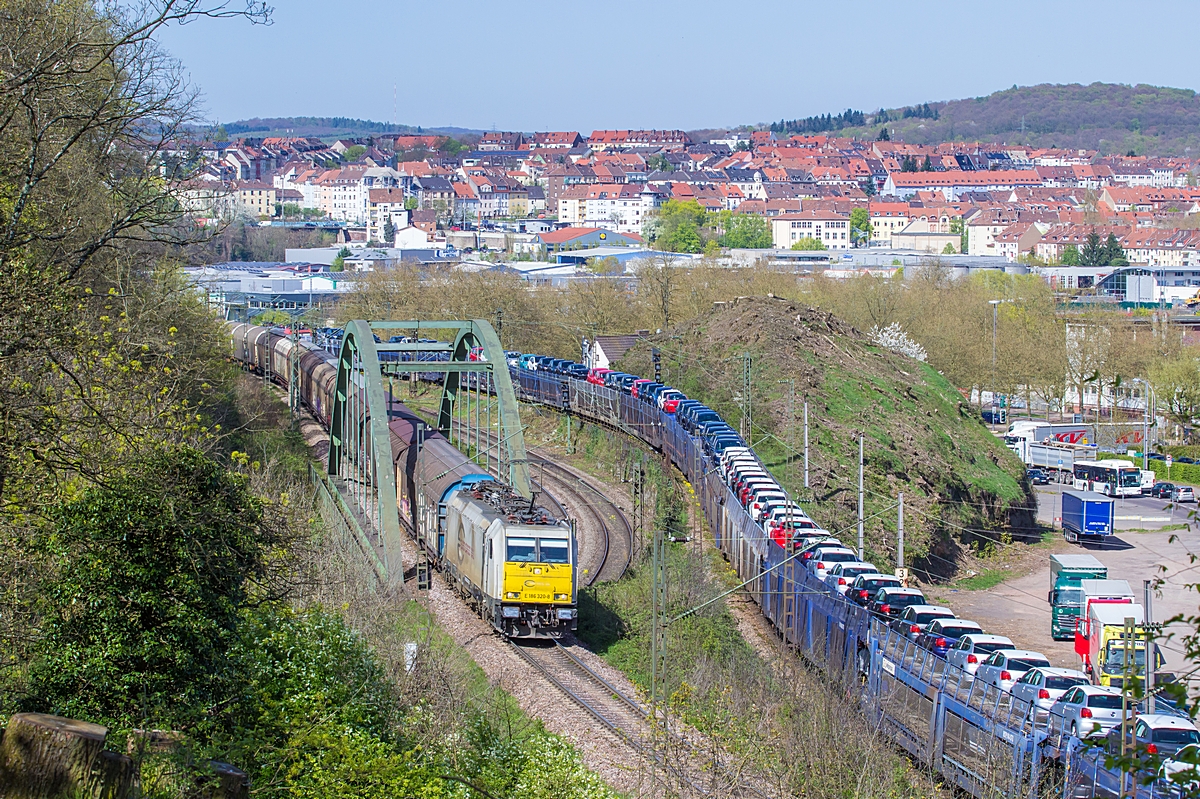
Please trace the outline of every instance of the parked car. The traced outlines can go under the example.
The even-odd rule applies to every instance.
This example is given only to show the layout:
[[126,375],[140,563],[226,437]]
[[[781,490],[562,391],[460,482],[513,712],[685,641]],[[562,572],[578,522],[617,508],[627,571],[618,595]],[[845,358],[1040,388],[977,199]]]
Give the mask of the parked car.
[[1049,667],[1038,667],[1029,670],[1014,683],[1011,689],[1013,696],[1033,704],[1039,717],[1045,715],[1056,701],[1070,689],[1077,686],[1091,684],[1088,676],[1082,672],[1072,669]]
[[1052,704],[1049,710],[1051,726],[1080,739],[1105,735],[1121,722],[1122,691],[1118,688],[1108,686],[1080,685],[1068,690]]
[[877,573],[876,567],[872,564],[860,561],[852,561],[833,564],[832,568],[827,570],[825,581],[831,592],[844,594],[856,577],[863,574]]
[[817,554],[817,550],[822,547],[834,547],[845,548],[844,544],[835,537],[829,537],[827,538],[817,539],[811,542],[807,542],[798,548],[799,553],[798,558],[801,564],[807,566],[808,562],[814,558]]
[[947,652],[963,636],[975,633],[983,633],[982,627],[973,621],[955,619],[937,619],[930,623],[919,635],[917,641],[918,645],[932,652],[939,657],[946,657]]
[[1014,649],[1014,643],[1007,637],[996,635],[972,633],[961,637],[947,652],[946,658],[949,663],[972,675],[976,673],[979,663],[993,653],[1001,649]]
[[981,663],[975,674],[975,678],[1008,692],[1020,677],[1033,668],[1050,666],[1049,660],[1041,653],[1027,650],[1011,649],[1003,649],[995,652]]
[[1183,787],[1185,796],[1194,796],[1200,783],[1200,744],[1187,744],[1162,763],[1159,773],[1161,779]]
[[1126,749],[1147,756],[1155,755],[1167,759],[1189,744],[1200,744],[1200,733],[1191,721],[1179,716],[1160,714],[1145,714],[1126,720],[1109,730],[1106,737],[1106,746],[1109,754],[1116,756],[1121,753],[1121,737],[1125,738]]
[[1174,461],[1183,464],[1195,464],[1196,460],[1189,457],[1183,456],[1185,457],[1179,457]]
[[1050,481],[1050,477],[1043,470],[1036,468],[1027,469],[1027,478],[1031,485],[1049,485]]
[[909,606],[926,604],[925,597],[919,589],[910,588],[886,587],[877,591],[876,595],[867,606],[868,610],[877,617],[887,620],[891,620],[898,616]]
[[897,576],[878,573],[858,575],[845,593],[846,598],[859,606],[866,607],[879,590],[883,588],[901,587],[902,583]]
[[588,371],[587,382],[591,384],[602,386],[604,385],[604,376],[612,370],[601,368],[594,368]]
[[1168,499],[1173,492],[1175,487],[1174,484],[1163,482],[1158,482],[1150,489],[1150,496],[1164,499]]
[[823,580],[828,571],[835,563],[857,561],[858,557],[856,553],[849,549],[841,547],[833,547],[819,546],[813,557],[807,561],[806,566],[819,580]]
[[1176,485],[1172,491],[1169,499],[1174,502],[1195,502],[1195,495],[1193,489],[1188,486],[1182,486]]
[[956,616],[949,608],[932,605],[910,605],[890,624],[891,628],[897,632],[910,638],[910,640],[916,641],[920,634],[931,622],[937,619],[952,619]]

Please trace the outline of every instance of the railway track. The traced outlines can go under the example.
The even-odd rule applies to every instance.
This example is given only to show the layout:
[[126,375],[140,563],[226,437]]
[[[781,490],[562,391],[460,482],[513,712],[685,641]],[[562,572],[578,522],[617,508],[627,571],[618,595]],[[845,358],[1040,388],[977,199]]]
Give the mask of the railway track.
[[[599,556],[591,558],[583,585],[591,586],[598,582],[618,580],[628,569],[632,560],[633,532],[629,519],[617,504],[580,474],[539,453],[529,452],[528,457],[534,489],[540,491],[548,503],[556,507],[563,518],[574,516],[583,534],[597,539]],[[489,446],[495,443],[495,435],[485,430],[482,435]]]
[[509,644],[517,654],[570,699],[633,749],[657,765],[660,770],[655,777],[669,793],[690,796],[753,796],[766,798],[776,795],[738,777],[720,763],[701,755],[689,741],[664,727],[655,729],[648,709],[623,693],[589,667],[560,642],[520,644],[510,640]]
[[629,567],[632,555],[632,526],[623,511],[602,492],[573,471],[547,458],[538,456],[530,463],[541,475],[540,484],[547,489],[549,496],[566,516],[572,510],[577,511],[577,523],[587,528],[585,533],[595,535],[599,545],[599,556],[589,570],[585,583],[588,587],[596,582],[618,580]]

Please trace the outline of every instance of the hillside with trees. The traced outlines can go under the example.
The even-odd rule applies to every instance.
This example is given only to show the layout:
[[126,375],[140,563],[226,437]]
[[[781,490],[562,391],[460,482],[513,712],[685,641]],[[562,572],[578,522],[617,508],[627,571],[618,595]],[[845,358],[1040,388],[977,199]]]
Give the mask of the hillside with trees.
[[770,127],[784,133],[828,131],[875,140],[886,127],[890,139],[920,144],[948,141],[994,141],[1040,147],[1096,149],[1105,154],[1134,152],[1139,155],[1179,155],[1200,150],[1200,98],[1194,90],[1140,85],[1098,83],[1086,84],[1045,84],[1001,90],[985,96],[886,109],[867,115],[862,123],[846,124],[858,118],[857,112],[774,123]]
[[297,116],[273,118],[253,118],[226,123],[220,126],[229,136],[242,136],[261,137],[286,135],[302,137],[332,138],[408,134],[412,135],[439,134],[452,136],[467,135],[481,135],[482,131],[453,127],[425,128],[418,126],[342,117],[326,117]]
[[161,169],[171,142],[196,125],[196,96],[156,40],[165,26],[226,16],[267,23],[271,11],[255,2],[236,12],[218,0],[157,0],[117,5],[87,0],[0,0],[0,493],[0,725],[21,711],[66,717],[105,729],[108,750],[130,758],[63,758],[41,771],[25,768],[48,748],[6,732],[0,762],[0,794],[7,796],[127,796],[178,798],[229,794],[213,789],[213,760],[231,764],[250,780],[250,796],[274,799],[349,799],[353,797],[607,797],[609,792],[564,739],[550,734],[481,673],[470,657],[401,592],[380,592],[357,545],[326,529],[313,505],[308,453],[278,400],[228,361],[228,333],[177,267],[212,234],[181,217],[181,188]]

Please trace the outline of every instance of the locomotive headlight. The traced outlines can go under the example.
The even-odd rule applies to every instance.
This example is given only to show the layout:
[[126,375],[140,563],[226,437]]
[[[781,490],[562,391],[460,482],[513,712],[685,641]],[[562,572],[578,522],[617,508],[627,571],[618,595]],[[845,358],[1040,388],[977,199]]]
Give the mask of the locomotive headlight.
[[502,618],[514,619],[519,617],[520,612],[520,608],[516,606],[504,606],[502,609]]
[[520,595],[519,592],[510,591],[505,593],[505,599],[519,599]]
[[566,609],[557,609],[557,618],[561,620],[569,620],[575,617],[575,609],[568,608]]
[[558,593],[554,594],[554,601],[569,601],[569,595],[565,593]]

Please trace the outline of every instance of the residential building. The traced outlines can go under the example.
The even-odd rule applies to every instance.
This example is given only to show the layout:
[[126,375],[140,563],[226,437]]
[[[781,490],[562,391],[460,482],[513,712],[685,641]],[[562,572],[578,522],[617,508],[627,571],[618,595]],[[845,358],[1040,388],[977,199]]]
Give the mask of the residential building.
[[276,215],[277,189],[270,183],[255,181],[247,181],[230,184],[240,208],[246,213],[256,218],[269,218]]
[[584,140],[578,132],[572,131],[565,132],[542,132],[534,133],[531,142],[532,147],[536,149],[569,149],[580,146]]
[[810,238],[815,239],[831,250],[851,248],[849,216],[835,211],[813,210],[781,214],[770,219],[772,234],[773,246],[778,249],[789,249],[801,239]]
[[368,189],[367,212],[367,241],[384,243],[388,246],[397,246],[388,241],[385,235],[385,228],[390,221],[394,230],[409,226],[409,213],[405,206],[406,198],[402,189],[396,188]]
[[1012,190],[1019,187],[1033,187],[1042,185],[1042,179],[1035,170],[990,170],[983,171],[907,172],[894,171],[889,174],[882,193],[905,199],[921,191],[939,191],[950,201],[957,200],[960,194],[973,191],[997,191]]
[[668,150],[682,150],[692,143],[690,138],[683,130],[595,130],[586,142],[591,149],[600,151],[628,149],[636,147],[657,148]]
[[890,246],[893,234],[906,227],[910,219],[910,207],[908,203],[892,202],[870,202],[868,206],[869,221],[872,228],[872,240]]
[[517,151],[525,142],[524,136],[518,132],[502,132],[492,131],[484,134],[476,148],[481,151]]

